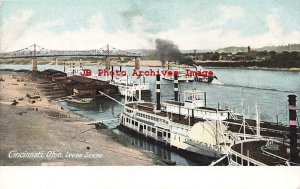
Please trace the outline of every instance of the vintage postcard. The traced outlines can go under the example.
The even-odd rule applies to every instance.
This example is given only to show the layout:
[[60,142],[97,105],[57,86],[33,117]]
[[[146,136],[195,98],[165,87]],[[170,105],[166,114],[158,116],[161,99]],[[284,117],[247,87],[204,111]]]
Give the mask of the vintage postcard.
[[[199,170],[210,170],[203,166],[300,166],[300,156],[299,99],[300,95],[300,0],[282,1],[218,1],[194,0],[180,1],[120,0],[106,1],[102,0],[72,1],[2,0],[0,4],[0,161],[1,167],[14,166],[143,166],[168,167],[198,166]],[[295,182],[287,187],[296,188],[300,183]]]

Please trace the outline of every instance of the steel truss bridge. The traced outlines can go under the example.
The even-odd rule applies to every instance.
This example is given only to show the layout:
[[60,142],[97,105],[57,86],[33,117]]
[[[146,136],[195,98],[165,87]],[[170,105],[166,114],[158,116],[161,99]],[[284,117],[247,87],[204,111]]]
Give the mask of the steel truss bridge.
[[93,50],[52,50],[41,47],[38,45],[34,44],[29,47],[14,51],[10,52],[0,53],[0,59],[5,59],[24,58],[28,58],[49,57],[71,57],[69,56],[86,57],[88,56],[93,57],[99,57],[97,56],[106,57],[131,57],[136,58],[144,56],[142,53],[126,52],[128,51],[119,50],[108,45],[105,46],[101,48]]

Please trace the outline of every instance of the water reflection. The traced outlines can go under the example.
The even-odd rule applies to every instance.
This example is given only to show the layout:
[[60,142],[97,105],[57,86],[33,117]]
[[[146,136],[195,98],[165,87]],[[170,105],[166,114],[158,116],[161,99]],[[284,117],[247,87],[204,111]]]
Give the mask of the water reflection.
[[189,160],[189,158],[183,156],[166,147],[147,140],[143,137],[137,135],[131,132],[126,129],[118,127],[118,129],[114,129],[113,131],[118,134],[125,140],[129,142],[132,145],[146,151],[153,153],[161,159],[163,160],[167,160],[170,162],[176,162],[176,165],[181,165],[179,166],[186,165],[203,165],[205,162],[207,165],[211,162],[207,162],[207,160],[204,161],[206,162],[197,161]]
[[[66,102],[64,101],[60,102],[62,105],[72,110],[74,110],[78,113],[85,116],[95,120],[98,121],[113,119],[117,119],[121,112],[122,106],[116,102],[106,97],[96,97],[98,98],[93,99],[91,103],[87,104],[81,104],[70,102]],[[115,99],[121,102],[125,100],[119,96],[114,96]],[[114,128],[118,126],[114,123],[113,125],[109,125],[109,128]]]

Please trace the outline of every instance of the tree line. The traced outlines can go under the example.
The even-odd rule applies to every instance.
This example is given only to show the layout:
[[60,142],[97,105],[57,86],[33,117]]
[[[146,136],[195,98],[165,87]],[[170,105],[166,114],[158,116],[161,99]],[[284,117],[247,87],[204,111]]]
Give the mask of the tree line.
[[[235,55],[243,56],[243,59],[239,61],[229,61],[209,62],[204,64],[208,66],[229,67],[250,67],[255,66],[259,67],[282,68],[300,68],[300,52],[294,51],[291,52],[285,51],[278,53],[274,51],[259,51],[255,52],[240,52]],[[200,54],[204,60],[210,60],[214,61],[219,60],[221,56],[224,56],[224,53],[212,52],[208,52],[206,53],[202,53]]]

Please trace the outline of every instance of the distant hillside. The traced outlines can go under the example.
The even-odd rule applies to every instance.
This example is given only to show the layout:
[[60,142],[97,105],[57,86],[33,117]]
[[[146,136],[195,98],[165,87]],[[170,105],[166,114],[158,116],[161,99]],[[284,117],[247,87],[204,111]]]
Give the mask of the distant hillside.
[[[255,51],[273,51],[277,52],[290,51],[300,51],[300,44],[288,44],[290,45],[274,46],[267,46],[260,48],[254,48]],[[248,51],[248,47],[241,47],[231,46],[229,47],[222,48],[215,50],[204,50],[196,49],[197,54],[198,53],[211,52],[216,52],[223,53],[221,52],[228,53],[234,53],[234,54],[238,52],[246,52]],[[155,49],[128,49],[125,51],[134,52],[141,52],[145,54],[145,56],[148,56],[152,58],[155,53]],[[193,54],[194,52],[194,50],[179,50],[183,53],[186,54]]]
[[199,53],[212,52],[216,50],[206,49],[201,49],[203,50],[199,49],[189,49],[191,50],[181,50],[179,51],[185,54],[193,54],[195,51],[196,50],[196,53]]
[[[289,45],[273,46],[267,46],[260,48],[254,48],[255,51],[273,51],[277,52],[290,51],[300,51],[300,44],[287,44]],[[247,51],[247,47],[238,47],[232,46],[230,47],[223,48],[216,50],[216,51],[220,53],[222,52],[229,53],[245,52]]]
[[156,50],[154,49],[125,49],[124,51],[135,53],[144,53],[148,54],[153,52],[154,51]]
[[300,44],[289,44],[285,46],[267,46],[260,48],[255,49],[255,50],[260,51],[273,51],[277,52],[290,51],[300,51]]
[[[147,56],[152,54],[155,53],[156,50],[154,49],[126,49],[125,51],[129,52],[138,53],[142,53],[146,55]],[[191,49],[189,50],[180,50],[181,53],[188,54],[193,54],[195,51],[195,49]],[[199,53],[209,52],[213,52],[216,50],[204,50],[196,49],[196,52]]]
[[239,47],[232,46],[224,48],[223,48],[216,50],[216,52],[223,53],[234,53],[234,54],[238,52],[245,52],[247,51],[247,47]]

